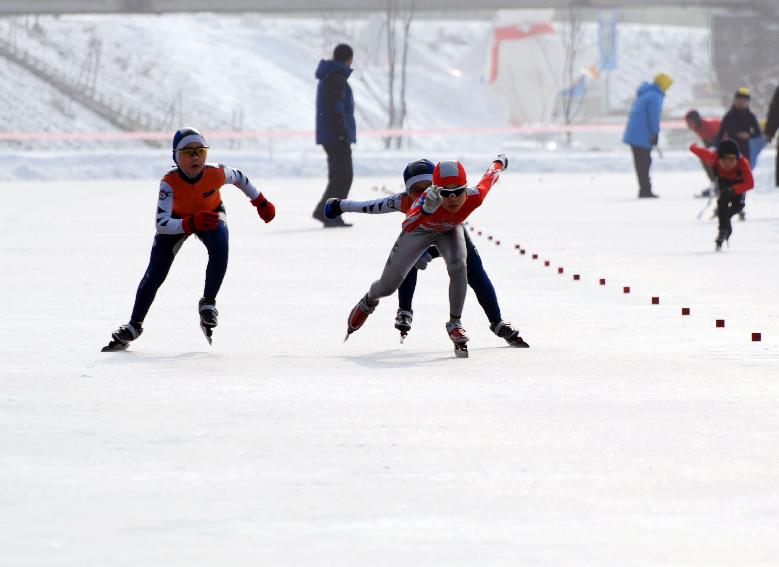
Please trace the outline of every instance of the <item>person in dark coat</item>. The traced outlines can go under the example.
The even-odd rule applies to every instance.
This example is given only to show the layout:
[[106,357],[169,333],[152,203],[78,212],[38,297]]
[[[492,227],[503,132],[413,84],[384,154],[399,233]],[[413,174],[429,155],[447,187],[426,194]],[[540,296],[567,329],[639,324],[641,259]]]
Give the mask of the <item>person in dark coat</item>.
[[651,149],[657,145],[660,128],[660,119],[665,93],[674,80],[666,73],[659,73],[652,83],[644,82],[638,89],[629,114],[628,121],[623,138],[623,142],[630,145],[633,156],[635,169],[639,184],[639,198],[658,198],[652,191],[651,182],[649,172],[651,165]]
[[316,107],[316,143],[322,145],[327,155],[328,165],[328,183],[324,193],[315,208],[312,216],[327,228],[352,226],[341,219],[327,219],[323,212],[324,204],[329,198],[347,199],[353,179],[351,144],[356,143],[356,127],[354,115],[354,101],[352,91],[347,81],[352,72],[353,50],[349,45],[339,44],[334,48],[332,60],[321,60],[314,74],[318,80]]
[[750,160],[750,139],[761,136],[761,130],[756,117],[749,108],[750,97],[749,88],[741,87],[735,93],[732,106],[723,117],[717,137],[717,144],[724,140],[732,140],[738,145],[742,156]]
[[[764,135],[767,142],[770,143],[779,128],[779,85],[775,91],[771,100],[767,114]],[[779,187],[779,150],[776,153],[775,186]]]

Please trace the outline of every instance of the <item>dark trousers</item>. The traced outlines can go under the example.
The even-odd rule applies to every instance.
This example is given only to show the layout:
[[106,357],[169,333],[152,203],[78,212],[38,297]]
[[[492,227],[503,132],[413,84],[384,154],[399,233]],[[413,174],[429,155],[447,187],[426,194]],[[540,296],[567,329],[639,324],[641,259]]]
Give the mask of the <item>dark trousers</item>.
[[[466,231],[465,238],[467,257],[466,263],[468,283],[473,290],[490,323],[494,324],[502,320],[496,292],[483,266],[481,258]],[[417,268],[413,267],[401,285],[398,291],[399,303],[399,308],[411,311],[412,307],[412,302],[417,280]],[[434,256],[438,255],[436,250]]]
[[[188,235],[184,234],[167,235],[163,234],[156,234],[154,241],[148,267],[138,287],[134,306],[131,317],[132,321],[143,322],[156,296],[157,291],[166,278],[175,257]],[[215,300],[225,275],[228,261],[228,248],[229,234],[225,222],[220,222],[217,229],[213,231],[195,233],[207,248],[209,258],[206,270],[206,276],[203,297]]]
[[776,187],[779,187],[779,147],[777,147],[776,156],[775,177],[775,183]]
[[717,202],[717,214],[719,222],[719,232],[724,239],[728,239],[732,233],[732,227],[731,218],[743,210],[745,206],[745,194],[737,194],[730,188],[722,190]]
[[631,145],[635,170],[638,179],[639,187],[639,197],[646,197],[652,194],[651,182],[649,172],[652,163],[651,154],[651,149],[648,149]]
[[328,169],[328,183],[324,193],[321,198],[314,211],[313,216],[324,222],[325,218],[322,210],[327,199],[332,198],[344,199],[347,198],[353,181],[353,172],[351,146],[347,142],[342,144],[324,145],[323,147],[327,155]]

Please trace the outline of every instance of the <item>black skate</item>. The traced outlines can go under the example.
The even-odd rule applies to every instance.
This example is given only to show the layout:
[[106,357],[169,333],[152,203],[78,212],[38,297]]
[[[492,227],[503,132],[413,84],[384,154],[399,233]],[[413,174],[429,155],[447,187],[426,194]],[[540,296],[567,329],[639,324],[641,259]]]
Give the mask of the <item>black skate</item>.
[[413,310],[408,310],[398,309],[395,321],[395,328],[400,331],[400,342],[403,343],[405,338],[410,330],[413,317]]
[[200,326],[210,346],[212,342],[213,329],[218,325],[218,311],[215,306],[215,300],[211,300],[204,297],[199,302]]
[[467,347],[468,338],[465,330],[462,326],[459,320],[455,320],[446,324],[446,329],[448,334],[454,345],[454,351],[457,358],[467,358],[469,355]]
[[520,348],[529,348],[529,344],[525,342],[519,334],[518,330],[515,329],[510,322],[502,321],[490,326],[490,330],[499,337],[505,339],[509,346]]
[[729,247],[729,238],[732,233],[732,229],[730,232],[720,231],[715,241],[715,251],[720,251],[722,247],[723,243],[727,243]]
[[138,338],[143,332],[141,322],[131,321],[128,324],[122,325],[115,331],[112,334],[112,340],[100,350],[103,352],[112,352],[123,351],[127,349],[130,342]]

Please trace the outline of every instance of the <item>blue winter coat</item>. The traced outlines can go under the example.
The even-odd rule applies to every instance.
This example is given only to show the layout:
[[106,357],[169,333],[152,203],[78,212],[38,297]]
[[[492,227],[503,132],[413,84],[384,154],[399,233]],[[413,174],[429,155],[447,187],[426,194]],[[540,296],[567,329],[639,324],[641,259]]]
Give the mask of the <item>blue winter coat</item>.
[[354,103],[352,91],[347,81],[352,71],[349,66],[341,62],[333,60],[321,60],[314,74],[319,81],[317,89],[316,144],[329,145],[339,143],[356,143],[356,127],[354,115]]
[[658,135],[660,130],[660,116],[665,95],[659,86],[653,83],[644,82],[638,89],[630,111],[627,124],[623,138],[623,143],[647,149],[652,149],[652,137]]

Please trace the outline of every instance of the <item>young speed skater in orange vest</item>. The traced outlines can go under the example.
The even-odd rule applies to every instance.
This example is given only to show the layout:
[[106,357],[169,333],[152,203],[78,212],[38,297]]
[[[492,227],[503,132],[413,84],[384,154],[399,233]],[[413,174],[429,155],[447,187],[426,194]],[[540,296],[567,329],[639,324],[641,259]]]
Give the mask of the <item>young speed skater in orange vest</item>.
[[207,247],[208,255],[204,291],[198,305],[201,329],[211,345],[213,330],[217,325],[216,297],[226,272],[228,256],[228,234],[225,209],[220,194],[220,188],[227,184],[236,185],[248,198],[266,224],[275,217],[275,208],[241,171],[221,164],[206,164],[208,146],[202,134],[194,128],[182,128],[175,133],[173,140],[173,158],[176,165],[161,180],[157,207],[155,236],[148,267],[138,287],[135,302],[129,322],[112,333],[112,339],[103,351],[125,350],[131,342],[141,335],[143,322],[160,286],[164,282],[175,256],[187,238],[193,234]]
[[719,221],[718,234],[715,241],[715,245],[717,252],[721,249],[723,242],[728,241],[732,233],[731,218],[744,209],[746,192],[755,186],[748,159],[740,154],[739,146],[733,141],[725,140],[719,143],[716,153],[693,144],[689,148],[706,165],[712,168],[715,176],[714,180],[719,191],[716,214]]
[[[359,201],[335,198],[327,200],[324,207],[325,218],[334,219],[345,213],[384,214],[394,212],[407,213],[414,203],[432,183],[435,164],[425,158],[408,163],[404,170],[403,175],[406,190],[391,196],[367,201]],[[525,342],[511,323],[502,319],[500,307],[495,289],[483,265],[480,255],[464,227],[459,225],[465,236],[467,280],[490,323],[490,330],[513,347],[527,348],[529,345]],[[402,343],[410,330],[413,318],[412,302],[416,286],[418,270],[425,270],[429,262],[440,255],[436,246],[431,246],[424,252],[411,269],[398,290],[398,299],[399,305],[394,326],[400,331]]]
[[446,263],[450,280],[449,287],[450,318],[446,325],[446,330],[455,347],[455,354],[459,357],[466,357],[468,336],[460,321],[468,284],[467,278],[465,237],[460,225],[480,205],[507,165],[508,159],[501,154],[492,163],[476,187],[468,189],[465,169],[459,161],[443,161],[436,165],[433,174],[433,183],[411,206],[402,225],[402,231],[392,248],[380,279],[374,281],[365,295],[352,310],[348,319],[347,337],[360,328],[379,303],[379,299],[393,294],[399,287],[411,269],[430,246],[435,245]]

